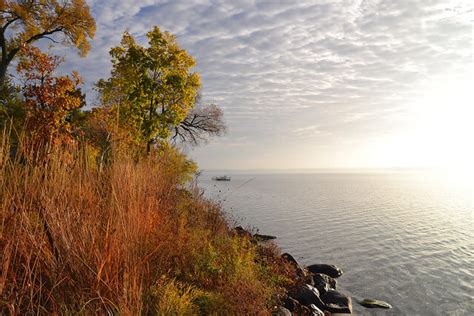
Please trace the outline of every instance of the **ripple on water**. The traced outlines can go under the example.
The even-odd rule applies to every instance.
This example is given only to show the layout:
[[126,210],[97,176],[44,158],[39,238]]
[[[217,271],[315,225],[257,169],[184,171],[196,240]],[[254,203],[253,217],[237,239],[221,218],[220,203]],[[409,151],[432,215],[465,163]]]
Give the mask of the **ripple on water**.
[[231,183],[215,183],[210,180],[211,175],[204,175],[200,183],[206,190],[207,196],[223,200],[223,206],[246,225],[258,227],[262,233],[278,236],[278,243],[283,250],[291,253],[304,264],[319,262],[335,263],[345,271],[339,283],[344,290],[359,298],[377,298],[390,302],[395,308],[389,311],[368,310],[354,304],[355,312],[364,315],[474,315],[474,250],[473,211],[469,189],[451,190],[446,184],[438,184],[430,177],[407,173],[392,173],[388,174],[372,174],[232,175]]

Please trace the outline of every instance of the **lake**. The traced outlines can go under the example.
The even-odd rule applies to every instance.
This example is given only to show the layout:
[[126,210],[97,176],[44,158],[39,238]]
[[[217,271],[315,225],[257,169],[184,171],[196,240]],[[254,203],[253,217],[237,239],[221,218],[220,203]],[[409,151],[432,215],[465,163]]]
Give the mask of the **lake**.
[[439,174],[427,172],[398,172],[350,173],[263,173],[227,172],[233,179],[228,182],[211,180],[212,176],[225,174],[205,171],[199,178],[199,184],[205,191],[206,196],[221,202],[228,214],[241,225],[260,229],[260,233],[278,236],[277,242],[282,250],[290,253],[305,266],[314,263],[334,263],[345,271],[338,281],[339,289],[357,298],[374,298],[387,301],[395,307],[391,310],[368,310],[353,302],[356,314],[376,315],[474,315],[474,216],[472,183],[459,181],[454,177],[445,177]]

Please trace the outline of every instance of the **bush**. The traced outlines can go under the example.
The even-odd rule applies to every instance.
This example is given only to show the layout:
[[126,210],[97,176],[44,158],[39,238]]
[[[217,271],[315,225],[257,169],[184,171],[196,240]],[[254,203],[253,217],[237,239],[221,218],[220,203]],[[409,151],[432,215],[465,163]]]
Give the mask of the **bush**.
[[279,251],[271,249],[264,250],[232,234],[224,214],[217,204],[203,198],[200,190],[188,184],[196,166],[171,147],[140,161],[121,156],[104,165],[91,162],[94,152],[85,147],[56,146],[49,150],[46,158],[38,160],[28,148],[27,139],[22,142],[15,156],[10,155],[8,136],[1,139],[0,156],[0,254],[2,262],[0,280],[0,314],[22,314],[27,312],[73,314],[119,313],[124,314],[173,314],[246,313],[267,312],[288,280],[288,271],[277,259]]

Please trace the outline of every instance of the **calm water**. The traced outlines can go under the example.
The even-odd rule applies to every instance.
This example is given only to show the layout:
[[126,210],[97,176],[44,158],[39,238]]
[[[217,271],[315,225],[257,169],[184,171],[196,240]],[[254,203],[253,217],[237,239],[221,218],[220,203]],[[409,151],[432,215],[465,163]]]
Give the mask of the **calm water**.
[[364,173],[262,174],[233,174],[230,182],[211,181],[212,173],[204,173],[200,179],[200,184],[208,196],[221,201],[225,209],[243,225],[255,227],[265,234],[276,235],[279,246],[292,254],[303,264],[322,262],[336,264],[346,272],[339,280],[339,288],[358,298],[376,298],[390,302],[395,308],[389,311],[368,310],[354,304],[355,311],[359,314],[378,315],[474,315],[474,211],[472,203],[472,186],[458,184],[454,181],[445,181],[430,173]]

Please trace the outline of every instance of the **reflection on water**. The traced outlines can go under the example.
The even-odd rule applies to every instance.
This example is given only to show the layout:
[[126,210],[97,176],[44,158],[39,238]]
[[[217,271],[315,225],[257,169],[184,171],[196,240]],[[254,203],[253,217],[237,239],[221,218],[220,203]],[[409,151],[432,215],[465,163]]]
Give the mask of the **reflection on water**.
[[226,210],[243,224],[259,228],[262,233],[278,236],[278,243],[282,249],[291,253],[304,264],[321,262],[338,264],[346,272],[340,279],[341,289],[351,293],[354,297],[382,299],[391,303],[395,308],[389,312],[368,310],[354,305],[357,313],[373,315],[474,315],[474,242],[472,188],[467,182],[443,181],[438,175],[423,173],[392,172],[366,174],[358,173],[270,174],[232,174],[231,182],[216,182],[211,180],[212,173],[203,174],[199,181],[208,196],[222,202]]

